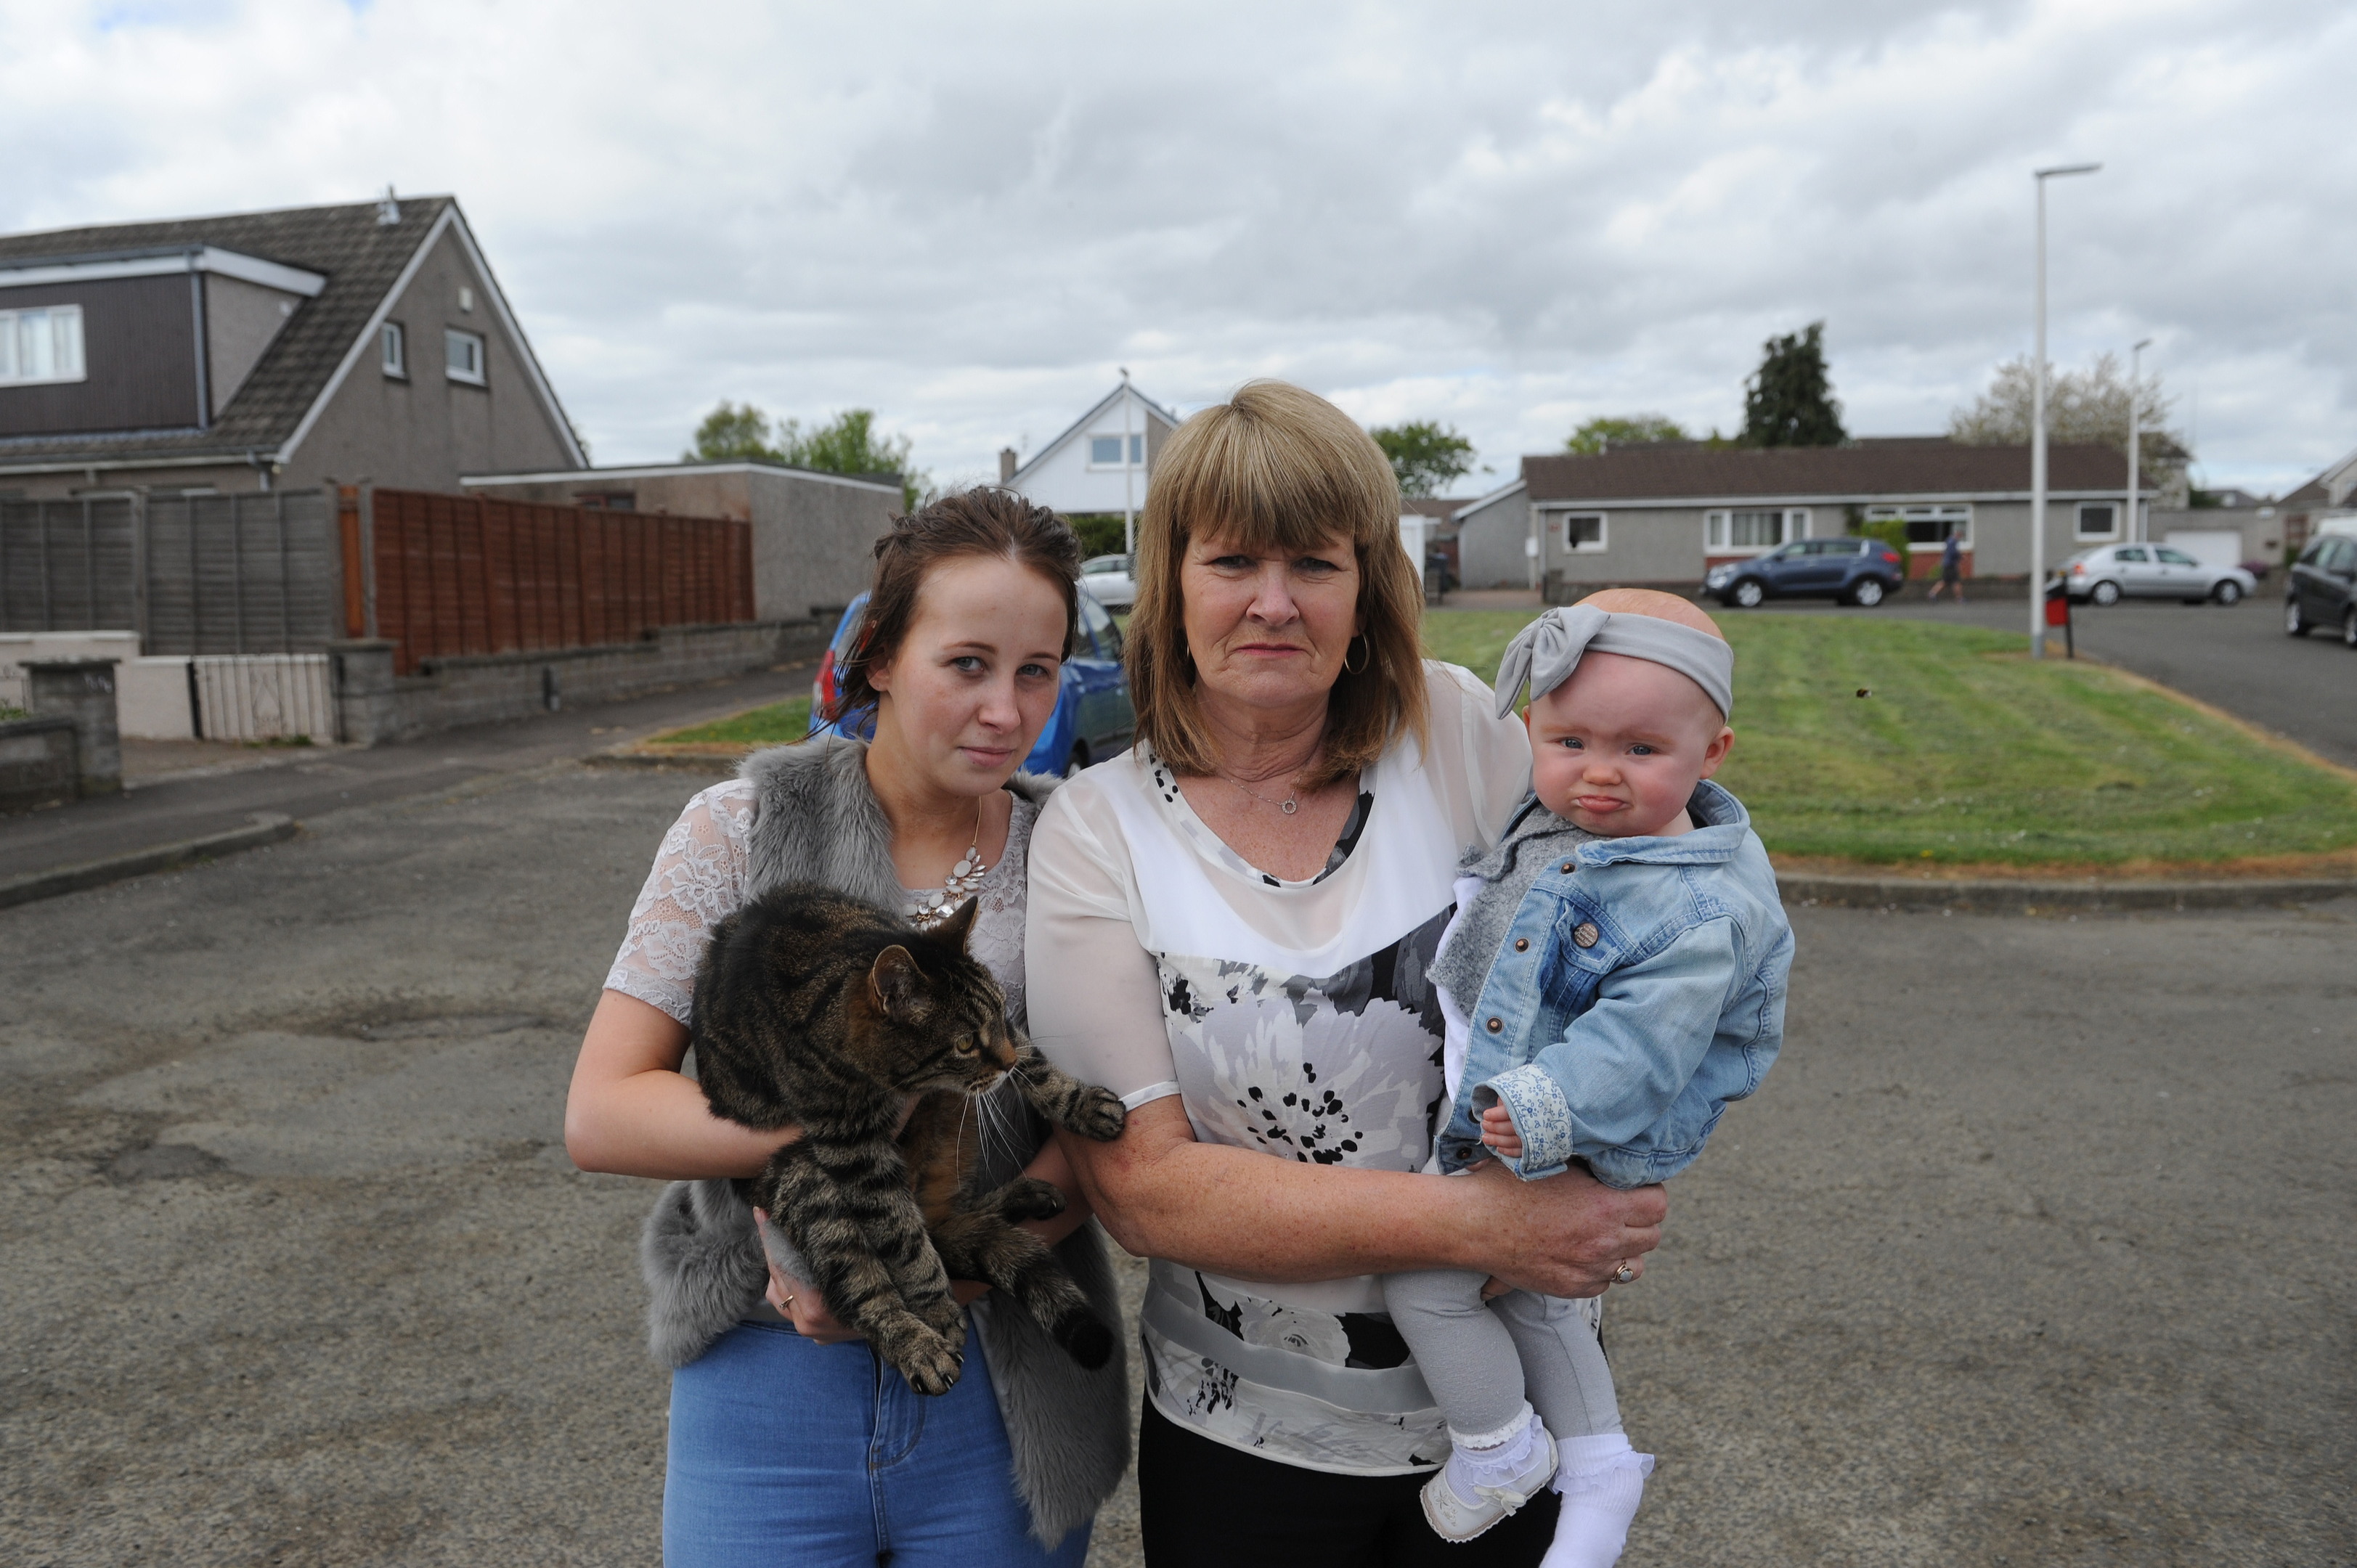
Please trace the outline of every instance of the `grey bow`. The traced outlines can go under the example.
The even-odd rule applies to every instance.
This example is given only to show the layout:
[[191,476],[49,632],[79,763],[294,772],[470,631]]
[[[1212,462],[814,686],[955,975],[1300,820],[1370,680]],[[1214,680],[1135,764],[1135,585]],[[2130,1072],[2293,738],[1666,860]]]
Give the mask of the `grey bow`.
[[1733,657],[1731,647],[1717,637],[1670,621],[1645,616],[1609,613],[1583,605],[1551,607],[1513,639],[1501,659],[1495,690],[1499,717],[1510,714],[1526,681],[1534,702],[1566,681],[1587,650],[1623,655],[1662,664],[1695,680],[1725,715],[1731,714]]

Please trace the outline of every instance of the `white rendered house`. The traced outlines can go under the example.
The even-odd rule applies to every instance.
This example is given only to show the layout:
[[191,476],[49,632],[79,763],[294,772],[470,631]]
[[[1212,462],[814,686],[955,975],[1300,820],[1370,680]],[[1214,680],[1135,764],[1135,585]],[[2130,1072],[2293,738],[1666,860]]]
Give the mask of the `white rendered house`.
[[1000,481],[1035,502],[1066,514],[1117,514],[1143,510],[1148,476],[1163,445],[1180,422],[1178,413],[1145,397],[1125,381],[1116,386],[1079,419],[1019,465],[1012,448],[1000,454]]

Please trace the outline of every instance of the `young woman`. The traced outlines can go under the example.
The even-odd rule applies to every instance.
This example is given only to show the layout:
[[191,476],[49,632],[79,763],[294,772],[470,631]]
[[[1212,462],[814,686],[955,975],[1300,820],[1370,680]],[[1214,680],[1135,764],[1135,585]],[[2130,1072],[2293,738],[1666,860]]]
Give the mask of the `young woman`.
[[[922,1398],[833,1318],[805,1283],[770,1273],[752,1212],[734,1187],[797,1133],[759,1133],[714,1117],[683,1073],[694,970],[713,927],[751,896],[791,881],[818,881],[934,923],[971,897],[981,900],[969,947],[1001,983],[1014,1024],[1025,1023],[1024,943],[1028,835],[1052,782],[1016,773],[1057,703],[1060,664],[1075,630],[1079,545],[1061,520],[1010,492],[983,489],[948,497],[899,521],[881,542],[865,632],[842,674],[838,713],[874,709],[873,743],[823,736],[748,757],[739,779],[695,795],[664,840],[585,1039],[567,1101],[566,1147],[581,1168],[670,1179],[642,1240],[654,1353],[674,1368],[663,1522],[669,1568],[760,1563],[1080,1564],[1095,1509],[1127,1464],[1125,1383],[1121,1356],[1096,1374],[1080,1370],[1012,1304],[994,1312],[979,1284],[961,1284],[974,1322],[962,1379],[945,1397]],[[1072,1207],[1039,1229],[1111,1322],[1117,1319],[1109,1270],[1067,1162],[1011,1093],[982,1120],[1017,1135],[989,1139],[985,1173],[994,1182],[1025,1170],[1064,1188]]]

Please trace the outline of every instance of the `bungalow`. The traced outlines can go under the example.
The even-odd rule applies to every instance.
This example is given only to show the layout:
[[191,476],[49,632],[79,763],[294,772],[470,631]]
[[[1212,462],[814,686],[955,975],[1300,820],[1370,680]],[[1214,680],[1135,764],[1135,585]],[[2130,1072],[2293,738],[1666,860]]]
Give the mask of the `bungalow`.
[[1071,425],[1022,462],[1012,448],[1001,450],[999,482],[1042,504],[1066,515],[1114,514],[1144,508],[1148,476],[1164,443],[1181,421],[1176,413],[1141,395],[1125,379]]
[[[1565,601],[1608,584],[1694,586],[1714,564],[1766,553],[1795,539],[1837,535],[1874,521],[1903,523],[1916,576],[1935,573],[1947,538],[1959,538],[1967,575],[2022,577],[2029,572],[2030,456],[2028,447],[1967,446],[1941,437],[1878,437],[1833,447],[1743,448],[1680,441],[1626,446],[1601,454],[1527,456],[1518,478],[1454,513],[1465,586],[1544,587],[1550,601]],[[2050,451],[2046,561],[2051,564],[2091,544],[2126,538],[2126,457],[2102,446],[2055,446]]]
[[2283,547],[2295,552],[2304,547],[2324,520],[2357,511],[2357,450],[2352,452],[2309,481],[2291,491],[2273,504],[2281,521]]

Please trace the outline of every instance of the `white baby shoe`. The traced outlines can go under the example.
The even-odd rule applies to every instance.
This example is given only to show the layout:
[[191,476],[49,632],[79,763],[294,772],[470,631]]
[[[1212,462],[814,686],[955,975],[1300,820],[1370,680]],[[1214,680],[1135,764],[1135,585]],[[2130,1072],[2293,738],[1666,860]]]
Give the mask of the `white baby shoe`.
[[1528,1414],[1507,1439],[1486,1448],[1456,1447],[1448,1464],[1421,1488],[1422,1509],[1433,1530],[1445,1540],[1460,1542],[1476,1538],[1515,1512],[1554,1479],[1557,1466],[1556,1442],[1534,1414]]

